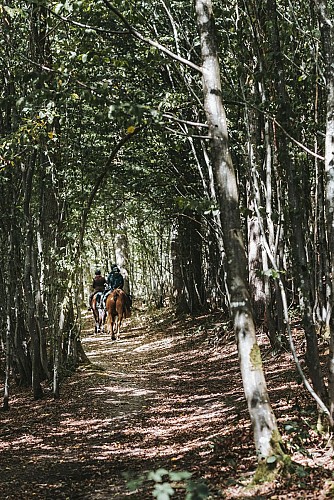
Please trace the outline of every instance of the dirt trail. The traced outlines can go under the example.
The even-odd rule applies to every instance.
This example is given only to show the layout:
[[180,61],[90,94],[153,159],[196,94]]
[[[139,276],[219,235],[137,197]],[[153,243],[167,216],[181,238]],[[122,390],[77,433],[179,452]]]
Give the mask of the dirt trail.
[[[216,348],[213,343],[218,322],[216,317],[206,317],[177,321],[165,312],[161,315],[136,317],[125,322],[119,341],[113,343],[106,334],[93,336],[91,317],[87,319],[88,330],[84,332],[83,345],[92,364],[80,368],[77,373],[63,382],[61,401],[53,401],[51,396],[33,403],[29,394],[19,390],[12,399],[10,413],[1,413],[0,452],[1,461],[0,498],[17,499],[131,499],[140,500],[151,499],[154,483],[146,481],[132,492],[128,489],[124,473],[135,479],[161,467],[171,471],[190,471],[196,480],[205,480],[210,487],[210,499],[249,497],[237,482],[243,473],[247,478],[252,472],[256,462],[250,428],[242,390],[235,345],[231,335]],[[181,483],[172,483],[175,493],[173,499],[185,499],[185,490]],[[255,498],[271,498],[268,492]],[[311,494],[299,498],[312,498]]]

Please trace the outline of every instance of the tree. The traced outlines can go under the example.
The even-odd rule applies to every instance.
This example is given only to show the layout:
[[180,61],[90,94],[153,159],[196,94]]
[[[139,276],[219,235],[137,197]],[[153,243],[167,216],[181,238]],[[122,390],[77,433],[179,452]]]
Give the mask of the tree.
[[325,142],[325,161],[326,183],[326,208],[328,239],[330,266],[331,286],[330,291],[330,305],[331,309],[330,322],[330,337],[329,368],[329,400],[330,420],[333,428],[334,422],[334,318],[333,311],[334,289],[333,277],[334,273],[334,164],[333,160],[334,156],[334,70],[333,66],[334,48],[334,37],[333,18],[330,17],[327,2],[326,0],[317,2],[319,11],[320,23],[323,41],[326,72],[327,96],[326,135]]
[[[253,343],[254,325],[250,302],[259,306],[256,326],[262,327],[263,289],[271,346],[278,347],[286,330],[279,284],[284,278],[292,311],[303,316],[311,378],[319,394],[325,393],[318,353],[318,334],[325,345],[331,280],[328,264],[331,211],[331,179],[328,175],[328,227],[325,223],[321,128],[326,121],[324,108],[327,97],[322,90],[322,58],[331,53],[328,44],[321,47],[313,3],[260,2],[240,0],[231,4],[216,3],[217,51],[223,51],[220,68],[225,83],[215,101],[216,83],[212,82],[212,96],[207,91],[204,110],[201,80],[202,70],[196,23],[188,2],[164,1],[143,2],[134,9],[129,2],[122,2],[122,13],[115,7],[119,2],[73,1],[55,4],[23,2],[1,8],[1,32],[6,43],[0,47],[1,108],[0,113],[0,184],[1,232],[0,307],[2,314],[2,356],[9,372],[10,364],[21,383],[31,383],[33,367],[36,396],[44,376],[52,378],[56,398],[59,394],[59,376],[80,361],[80,314],[95,265],[108,267],[118,245],[130,252],[129,277],[134,295],[161,306],[175,293],[178,310],[193,313],[205,306],[231,305],[237,333],[247,330],[248,350],[257,358],[258,347]],[[216,129],[210,105],[222,106],[218,98],[222,97],[230,126],[228,138],[224,112]],[[273,270],[258,242],[268,237],[270,251],[274,256]],[[253,216],[256,204],[263,219],[261,240],[259,233],[261,218]],[[243,364],[243,378],[250,367]],[[202,1],[201,9],[212,7]],[[276,15],[283,7],[285,16]],[[242,362],[250,357],[243,352]]]
[[281,439],[274,414],[269,401],[259,347],[256,340],[255,329],[247,279],[247,263],[240,220],[238,189],[233,165],[229,148],[229,141],[225,111],[222,101],[222,95],[214,23],[211,0],[196,0],[195,5],[201,44],[204,105],[211,138],[211,155],[217,182],[217,194],[219,199],[226,259],[227,279],[230,295],[231,312],[238,346],[239,357],[244,389],[253,427],[255,444],[259,463],[257,479],[262,479],[268,475],[270,467],[267,460],[271,457],[276,457],[281,461],[284,455],[281,446]]

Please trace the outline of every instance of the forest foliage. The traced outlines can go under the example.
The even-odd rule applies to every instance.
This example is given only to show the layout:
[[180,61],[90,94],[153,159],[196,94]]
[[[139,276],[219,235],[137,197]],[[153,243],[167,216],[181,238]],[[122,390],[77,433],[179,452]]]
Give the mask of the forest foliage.
[[[42,397],[42,380],[52,380],[55,397],[59,397],[59,379],[86,357],[80,342],[81,310],[86,307],[93,272],[98,266],[105,274],[116,259],[126,272],[134,299],[160,307],[172,303],[177,313],[192,313],[220,308],[228,314],[230,307],[230,291],[225,254],[229,234],[224,234],[224,221],[230,217],[221,203],[213,158],[212,136],[203,100],[201,41],[195,7],[199,2],[160,0],[135,2],[131,0],[17,1],[0,4],[1,25],[0,69],[1,81],[0,144],[1,266],[0,270],[1,348],[1,368],[4,374],[4,408],[9,407],[8,379],[13,376],[20,385],[32,385],[34,398]],[[237,180],[241,228],[247,262],[248,282],[255,324],[268,334],[273,350],[278,351],[289,344],[285,302],[300,320],[305,334],[305,360],[314,393],[324,401],[331,422],[334,397],[333,353],[332,304],[332,233],[333,193],[330,150],[333,79],[330,58],[332,52],[331,1],[307,2],[236,0],[214,3],[215,33],[220,65],[221,95],[227,118],[230,151]],[[329,345],[329,369],[324,372],[319,359],[319,343]]]

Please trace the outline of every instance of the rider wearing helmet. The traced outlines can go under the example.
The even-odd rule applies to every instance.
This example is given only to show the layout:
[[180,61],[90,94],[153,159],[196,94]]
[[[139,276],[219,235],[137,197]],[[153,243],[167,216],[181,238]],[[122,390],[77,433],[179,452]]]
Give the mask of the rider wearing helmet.
[[89,300],[89,305],[91,308],[91,303],[93,296],[96,292],[102,292],[105,290],[105,286],[107,283],[105,277],[101,275],[101,271],[98,268],[95,272],[95,275],[92,284],[93,291],[90,295]]
[[122,289],[124,285],[124,279],[121,273],[120,274],[120,270],[116,264],[115,263],[112,267],[107,279],[107,283],[111,290],[118,288]]
[[105,293],[103,294],[102,301],[102,305],[104,309],[106,306],[106,300],[108,295],[114,290],[118,288],[123,290],[124,283],[124,279],[121,273],[120,274],[120,270],[116,264],[113,264],[107,278],[107,287]]

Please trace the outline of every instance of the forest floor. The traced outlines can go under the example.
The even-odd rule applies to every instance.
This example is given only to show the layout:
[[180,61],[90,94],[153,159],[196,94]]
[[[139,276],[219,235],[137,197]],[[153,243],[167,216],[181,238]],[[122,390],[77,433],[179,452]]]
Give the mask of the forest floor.
[[[316,499],[334,498],[334,464],[327,436],[318,434],[316,406],[303,387],[296,382],[296,371],[289,352],[272,357],[265,335],[259,335],[270,398],[287,450],[296,465],[292,473],[271,483],[250,488],[249,483],[254,475],[256,459],[251,428],[243,391],[233,333],[226,328],[219,314],[204,315],[200,317],[176,319],[170,310],[166,309],[151,314],[135,311],[132,318],[125,321],[119,340],[113,343],[107,334],[94,335],[91,314],[86,315],[83,345],[91,363],[82,366],[62,383],[60,400],[53,400],[51,393],[39,401],[33,401],[30,391],[13,387],[9,412],[0,412],[0,499],[83,499],[148,500],[154,497],[168,499],[168,489],[174,489],[173,499],[186,499],[186,490],[209,491],[208,499],[252,498],[257,499]],[[191,473],[191,479],[185,478],[185,472]],[[165,490],[166,497],[156,495]]]

